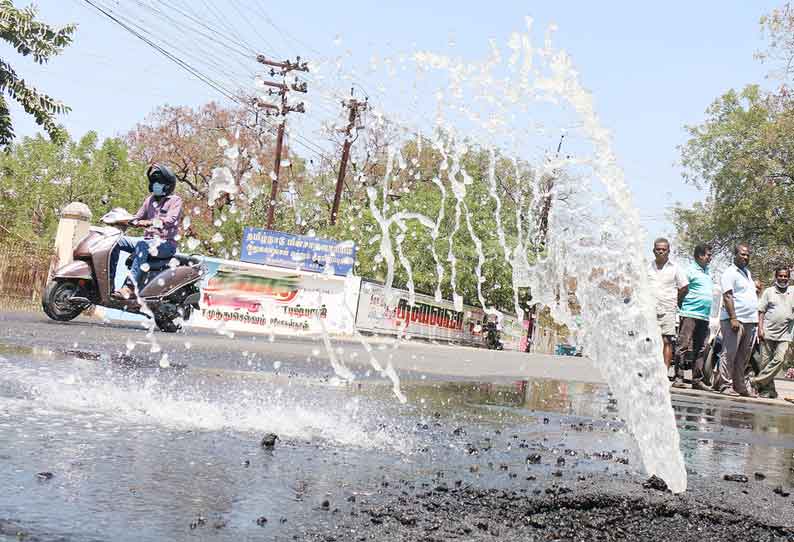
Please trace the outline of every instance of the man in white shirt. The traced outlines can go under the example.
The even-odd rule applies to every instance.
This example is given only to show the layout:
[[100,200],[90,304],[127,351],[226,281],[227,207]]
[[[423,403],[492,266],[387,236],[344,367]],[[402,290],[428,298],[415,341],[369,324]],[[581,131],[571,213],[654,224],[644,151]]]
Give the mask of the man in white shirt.
[[714,383],[714,389],[728,395],[752,396],[745,383],[745,369],[751,355],[756,336],[758,317],[758,299],[755,284],[748,268],[750,257],[750,247],[742,242],[734,247],[734,264],[724,271],[720,280],[723,293],[723,305],[720,324],[725,352],[724,363],[720,364],[719,371]]
[[[649,268],[649,275],[656,302],[657,321],[660,327],[663,345],[663,355],[665,364],[669,370],[672,363],[673,355],[673,342],[676,332],[676,323],[677,311],[686,293],[688,285],[688,279],[681,269],[673,262],[669,261],[670,245],[666,238],[659,238],[654,241],[654,259]],[[676,368],[676,380],[675,384],[683,386],[683,379]]]

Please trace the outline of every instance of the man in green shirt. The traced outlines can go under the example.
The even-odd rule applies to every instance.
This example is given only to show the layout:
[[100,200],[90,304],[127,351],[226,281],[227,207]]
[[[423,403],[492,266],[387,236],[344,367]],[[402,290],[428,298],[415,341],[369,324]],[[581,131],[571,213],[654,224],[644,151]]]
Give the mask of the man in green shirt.
[[775,377],[782,367],[787,350],[792,337],[792,325],[794,321],[794,291],[789,288],[790,273],[788,268],[777,268],[775,272],[775,284],[764,291],[759,302],[759,313],[758,336],[761,348],[761,372],[755,377],[750,379],[750,383],[758,390],[760,397],[777,398],[774,382]]
[[[680,321],[678,339],[677,359],[679,364],[694,354],[694,361],[692,367],[692,388],[704,391],[710,390],[703,382],[706,343],[709,335],[709,323],[714,287],[708,267],[712,257],[712,249],[709,245],[700,244],[695,247],[694,254],[694,260],[685,273],[688,283],[679,311]],[[678,369],[673,387],[684,387],[683,380],[679,375]]]

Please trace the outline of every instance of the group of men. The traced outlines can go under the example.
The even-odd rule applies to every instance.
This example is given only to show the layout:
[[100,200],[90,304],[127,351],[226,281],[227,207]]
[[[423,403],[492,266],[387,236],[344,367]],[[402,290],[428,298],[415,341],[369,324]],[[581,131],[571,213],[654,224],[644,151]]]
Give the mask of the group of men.
[[[719,283],[721,296],[717,297],[709,269],[713,253],[710,246],[703,244],[695,246],[692,263],[687,267],[680,266],[670,260],[670,244],[667,239],[659,238],[653,243],[654,260],[650,263],[649,273],[656,300],[657,319],[661,332],[665,366],[674,369],[673,387],[685,387],[682,364],[692,358],[691,388],[703,391],[713,391],[734,396],[777,397],[773,379],[782,369],[794,326],[794,289],[789,288],[790,271],[788,267],[776,268],[774,285],[765,289],[752,276],[748,267],[751,251],[746,243],[735,245],[733,263],[722,273]],[[708,379],[704,373],[707,353],[713,354],[719,348],[723,350],[712,378]],[[719,301],[719,332],[710,345],[710,321],[715,300]],[[754,352],[757,359],[751,363]]]

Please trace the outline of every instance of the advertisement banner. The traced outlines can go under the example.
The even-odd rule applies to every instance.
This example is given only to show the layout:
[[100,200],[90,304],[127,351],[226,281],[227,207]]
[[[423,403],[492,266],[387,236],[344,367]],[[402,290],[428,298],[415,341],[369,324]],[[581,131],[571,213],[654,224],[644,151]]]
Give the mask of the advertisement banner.
[[[409,305],[409,291],[392,288],[391,302],[387,302],[383,284],[365,281],[361,281],[356,318],[356,328],[360,331],[391,335],[405,334],[411,337],[419,337],[427,339],[452,342],[472,346],[484,346],[483,326],[487,320],[486,315],[482,308],[465,305],[462,311],[456,311],[452,302],[447,300],[437,301],[431,296],[416,294],[414,306]],[[502,318],[501,339],[505,350],[517,350],[522,332],[520,322],[513,316],[504,314]]]
[[414,306],[408,305],[408,291],[392,288],[393,303],[387,303],[384,285],[372,282],[362,282],[356,319],[357,330],[394,335],[404,333],[411,336],[470,344],[481,343],[481,330],[477,324],[481,321],[484,314],[481,309],[464,307],[464,311],[456,311],[452,303],[445,301],[437,302],[430,296],[416,294]]
[[241,261],[251,263],[262,264],[299,270],[345,276],[351,273],[355,262],[356,248],[352,241],[342,241],[302,236],[267,229],[246,227],[243,234]]
[[520,351],[525,351],[526,341],[526,328],[523,321],[519,321],[514,315],[503,314],[502,318],[500,334],[500,339],[505,350]]
[[190,326],[216,328],[264,333],[295,334],[321,334],[324,328],[329,334],[352,334],[354,327],[354,310],[358,292],[358,279],[323,275],[221,260],[207,260],[208,272],[201,285],[200,311],[195,311],[190,320]]

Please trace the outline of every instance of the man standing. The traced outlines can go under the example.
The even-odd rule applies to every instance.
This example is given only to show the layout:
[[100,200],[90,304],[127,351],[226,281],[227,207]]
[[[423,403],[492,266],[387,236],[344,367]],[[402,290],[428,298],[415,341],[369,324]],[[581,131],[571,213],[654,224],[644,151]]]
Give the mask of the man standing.
[[[694,355],[692,370],[692,388],[703,391],[709,391],[708,387],[703,383],[706,345],[709,334],[709,321],[711,309],[713,292],[713,283],[709,273],[708,267],[712,257],[712,249],[709,245],[699,244],[694,248],[694,260],[686,272],[688,284],[679,314],[681,318],[679,327],[677,360],[682,363],[689,356]],[[683,381],[680,377],[677,370],[676,380],[673,384],[674,387],[683,387]]]
[[758,319],[758,299],[754,282],[748,268],[750,257],[750,249],[747,244],[741,243],[735,246],[733,264],[722,274],[721,283],[723,294],[723,305],[720,324],[725,352],[725,363],[720,363],[719,372],[714,384],[714,389],[728,395],[750,396],[745,380],[745,367],[749,360],[755,337]]
[[780,267],[775,270],[775,284],[764,291],[759,302],[758,338],[760,342],[761,354],[760,373],[750,380],[753,387],[759,391],[759,396],[767,398],[776,398],[777,394],[775,388],[774,379],[782,367],[787,350],[792,337],[792,323],[794,323],[794,291],[788,289],[790,273],[788,268]]
[[688,285],[688,281],[677,265],[669,260],[670,246],[668,240],[664,238],[659,238],[654,241],[653,251],[655,260],[650,264],[649,274],[656,301],[657,320],[660,327],[663,345],[663,354],[665,366],[669,369],[672,363],[673,355],[673,340],[675,333],[677,309],[681,304]]

